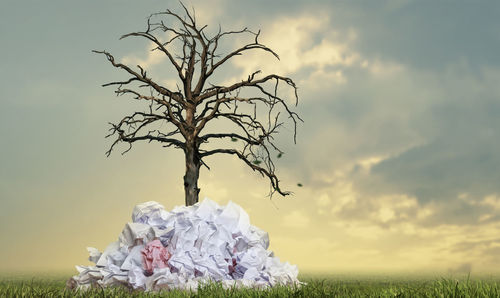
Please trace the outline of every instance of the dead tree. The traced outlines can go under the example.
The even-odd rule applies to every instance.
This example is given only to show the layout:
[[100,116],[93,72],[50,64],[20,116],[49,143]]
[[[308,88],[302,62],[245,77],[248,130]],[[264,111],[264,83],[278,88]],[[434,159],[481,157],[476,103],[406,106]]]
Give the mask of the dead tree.
[[[107,51],[92,51],[104,55],[113,66],[126,72],[131,77],[126,80],[107,83],[102,86],[118,86],[115,92],[118,96],[127,94],[138,100],[149,101],[149,109],[144,112],[136,112],[123,118],[116,124],[111,123],[110,134],[105,137],[115,136],[116,138],[106,153],[108,157],[116,145],[121,142],[129,143],[129,147],[122,154],[128,152],[136,141],[157,141],[165,146],[184,150],[186,167],[184,176],[185,204],[189,206],[198,202],[198,181],[201,164],[210,169],[204,159],[215,154],[228,154],[236,156],[248,166],[270,180],[270,197],[276,192],[284,196],[292,193],[281,189],[275,171],[271,149],[280,158],[283,153],[273,142],[273,136],[284,122],[278,122],[280,113],[272,114],[273,110],[282,109],[293,122],[294,128],[294,143],[296,143],[296,135],[297,121],[302,119],[290,109],[282,96],[278,95],[278,84],[282,82],[293,88],[296,106],[298,101],[297,87],[292,79],[274,74],[260,76],[260,70],[255,71],[245,79],[226,86],[215,85],[207,80],[222,66],[232,58],[251,50],[261,50],[269,53],[279,59],[278,54],[258,41],[260,31],[256,33],[246,28],[240,30],[222,32],[219,25],[219,31],[209,36],[204,32],[207,25],[200,27],[196,22],[194,11],[190,13],[181,2],[185,16],[168,10],[150,15],[147,20],[147,27],[145,31],[126,34],[119,38],[138,37],[143,38],[155,44],[151,51],[159,51],[165,55],[181,83],[177,88],[163,86],[148,75],[146,70],[139,65],[132,67],[119,62]],[[252,42],[237,48],[226,54],[219,54],[218,49],[222,40],[228,37],[242,34],[252,35]],[[235,125],[235,132],[201,134],[208,122],[217,119],[226,119]],[[230,144],[244,143],[241,149],[225,148],[209,150],[201,149],[202,145],[216,139],[234,141]],[[257,120],[257,104],[267,109],[267,123]],[[171,131],[161,131],[157,129],[151,129],[152,125],[162,122],[173,124]],[[239,105],[251,105],[254,114],[238,112]],[[257,96],[240,96],[242,89],[253,89]],[[161,39],[160,34],[171,37]]]

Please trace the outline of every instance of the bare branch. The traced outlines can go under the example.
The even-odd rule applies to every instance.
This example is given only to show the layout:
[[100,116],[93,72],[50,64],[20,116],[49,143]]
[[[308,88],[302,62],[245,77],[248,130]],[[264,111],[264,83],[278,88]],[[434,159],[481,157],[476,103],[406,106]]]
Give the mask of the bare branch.
[[[254,49],[259,49],[270,53],[274,56],[279,60],[278,54],[268,47],[258,42],[258,37],[260,34],[260,29],[257,34],[251,31],[246,28],[238,31],[230,31],[221,33],[220,27],[219,32],[212,41],[214,45],[213,49],[211,53],[211,67],[206,74],[207,78],[212,75],[215,70],[220,66],[230,59],[235,56],[241,55],[243,52]],[[226,55],[220,60],[214,64],[215,51],[221,38],[226,35],[236,34],[240,34],[243,33],[249,33],[255,35],[255,42],[251,44],[246,45],[237,49]]]
[[234,149],[213,149],[215,150],[208,151],[200,154],[201,158],[216,154],[228,154],[235,155],[254,171],[256,171],[260,173],[262,177],[267,176],[269,179],[272,187],[274,191],[270,193],[272,194],[275,190],[276,191],[283,196],[293,194],[287,191],[282,191],[279,186],[279,181],[274,172],[275,171],[271,172],[253,163],[242,153]]
[[163,143],[167,143],[166,147],[173,145],[179,148],[184,148],[185,144],[177,139],[169,138],[181,132],[177,129],[166,134],[156,130],[157,136],[153,135],[154,131],[150,131],[145,135],[136,136],[144,128],[154,122],[164,120],[171,120],[164,115],[160,115],[151,113],[136,112],[129,116],[124,117],[117,125],[110,123],[111,126],[110,131],[112,132],[105,137],[107,138],[116,134],[117,138],[106,153],[107,157],[110,155],[115,145],[121,142],[126,142],[130,145],[128,149],[121,154],[128,152],[131,148],[133,143],[140,140],[157,141]]
[[259,49],[272,53],[279,61],[279,57],[274,51],[267,47],[263,45],[259,44],[250,44],[242,47],[234,51],[227,55],[222,59],[212,66],[210,70],[209,69],[206,76],[208,77],[221,65],[231,58],[235,56],[240,55],[245,51],[247,51],[253,49]]
[[248,137],[244,137],[235,133],[220,133],[218,134],[207,134],[200,137],[200,139],[206,142],[211,138],[231,138],[232,140],[237,139],[239,139],[253,145],[259,145],[262,143],[259,141]]
[[[93,50],[94,53],[104,54],[113,66],[119,68],[123,69],[134,76],[134,80],[137,80],[143,82],[148,85],[152,87],[159,93],[166,96],[173,98],[177,102],[184,105],[182,98],[182,94],[170,91],[170,90],[157,84],[150,79],[146,77],[144,72],[140,74],[136,72],[129,67],[121,63],[116,63],[114,57],[109,53],[105,51],[99,51]],[[122,82],[113,82],[111,83],[105,84],[106,86],[113,85],[122,85],[126,83]]]
[[265,83],[272,79],[276,79],[281,80],[285,82],[289,85],[294,88],[295,92],[296,100],[296,105],[298,102],[297,88],[292,79],[285,77],[280,76],[272,74],[258,80],[254,80],[254,75],[249,77],[249,79],[247,80],[232,84],[233,85],[226,87],[222,86],[217,86],[210,88],[206,89],[205,92],[200,95],[198,102],[200,102],[206,99],[214,96],[218,93],[229,93],[238,89],[246,87],[252,87],[261,84]]
[[[131,36],[142,37],[143,37],[151,41],[157,45],[157,49],[161,50],[168,58],[177,71],[178,75],[181,80],[184,80],[184,76],[182,72],[182,70],[180,66],[175,60],[171,53],[165,48],[165,44],[161,43],[155,36],[149,33],[149,27],[147,32],[134,32],[123,35],[120,39],[123,39]],[[148,25],[149,23],[149,17],[148,19]]]

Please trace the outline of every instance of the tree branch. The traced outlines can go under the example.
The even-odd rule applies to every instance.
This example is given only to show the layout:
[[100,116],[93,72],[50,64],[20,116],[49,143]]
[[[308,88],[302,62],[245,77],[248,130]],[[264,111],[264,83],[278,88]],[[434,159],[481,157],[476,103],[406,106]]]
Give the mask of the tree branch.
[[273,190],[270,194],[271,196],[276,191],[283,196],[292,194],[292,192],[286,191],[282,191],[279,186],[279,181],[273,171],[269,171],[253,163],[242,153],[234,149],[213,149],[215,150],[208,151],[200,154],[201,158],[216,154],[228,154],[235,155],[254,171],[256,171],[260,173],[262,177],[266,176],[269,178],[271,186]]
[[[112,132],[105,137],[107,138],[116,134],[118,135],[117,139],[115,140],[106,154],[109,157],[115,145],[121,142],[127,142],[131,146],[125,151],[121,153],[123,154],[127,152],[131,149],[133,143],[141,140],[156,141],[164,143],[167,143],[166,148],[173,145],[179,148],[185,149],[185,144],[177,139],[169,138],[180,132],[178,129],[175,130],[166,134],[157,131],[157,136],[153,135],[154,131],[150,131],[145,135],[137,136],[138,132],[143,128],[152,123],[161,120],[168,120],[168,118],[162,115],[140,112],[135,112],[130,116],[124,117],[117,125],[110,123],[112,127],[110,130]],[[136,116],[142,117],[142,119],[137,119]],[[128,132],[124,132],[126,128]]]
[[129,83],[132,81],[137,80],[142,82],[152,87],[159,93],[166,96],[170,97],[180,104],[184,106],[184,103],[182,98],[182,94],[175,92],[173,92],[166,88],[161,86],[154,82],[150,79],[146,77],[146,72],[139,66],[138,66],[141,70],[141,74],[136,72],[129,67],[121,63],[116,63],[114,57],[109,53],[105,51],[101,51],[93,50],[94,53],[104,54],[113,66],[119,68],[123,69],[135,77],[126,82],[113,82],[102,85],[104,86],[117,85],[121,85]]

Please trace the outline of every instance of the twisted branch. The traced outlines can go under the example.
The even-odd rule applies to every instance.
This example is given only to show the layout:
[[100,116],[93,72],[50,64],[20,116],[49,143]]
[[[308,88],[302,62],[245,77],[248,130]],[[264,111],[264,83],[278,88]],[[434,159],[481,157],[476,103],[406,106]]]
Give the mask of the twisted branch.
[[[128,152],[136,141],[157,141],[168,147],[172,146],[183,149],[186,153],[194,151],[199,158],[200,163],[210,169],[203,158],[216,154],[228,154],[235,155],[253,170],[270,180],[271,191],[270,197],[275,191],[284,196],[292,193],[280,188],[271,153],[277,151],[279,157],[284,153],[274,144],[274,137],[284,123],[279,121],[280,115],[285,114],[294,123],[294,143],[296,143],[297,122],[302,120],[297,113],[291,110],[282,96],[278,92],[278,83],[283,82],[294,91],[296,107],[298,101],[297,86],[291,78],[273,74],[260,77],[260,70],[253,71],[245,80],[226,86],[213,85],[207,81],[218,68],[233,58],[252,50],[258,50],[269,53],[279,60],[279,55],[270,48],[259,42],[260,30],[255,33],[247,28],[223,32],[220,26],[218,32],[208,37],[204,30],[207,26],[199,26],[196,22],[195,13],[191,12],[181,3],[185,17],[169,10],[152,14],[148,17],[146,30],[124,34],[120,39],[131,37],[141,37],[154,44],[152,51],[159,51],[167,56],[169,63],[177,73],[178,78],[181,82],[182,90],[174,91],[155,82],[147,75],[147,71],[138,64],[136,70],[126,65],[116,62],[114,57],[106,51],[92,51],[104,55],[111,65],[128,73],[131,77],[126,80],[107,83],[102,86],[117,86],[116,95],[129,95],[138,100],[143,100],[150,103],[148,112],[137,112],[124,118],[117,124],[113,124],[107,137],[117,136],[107,153],[108,157],[118,142],[126,142],[130,147],[121,154]],[[252,41],[224,54],[217,53],[222,39],[239,34],[247,34],[253,37]],[[216,119],[227,119],[234,125],[238,132],[201,134],[207,123]],[[242,145],[242,150],[232,149],[220,149],[208,150],[200,149],[202,145],[211,141],[227,139]],[[162,121],[173,124],[176,128],[168,133],[147,129],[153,124]],[[267,107],[267,125],[257,119],[257,105]],[[253,106],[253,115],[237,111],[240,105]],[[245,89],[256,91],[259,95],[251,97],[240,96],[240,92]],[[140,88],[149,87],[151,95],[144,95],[133,88],[138,82]],[[165,40],[157,36],[157,31],[172,35]],[[184,142],[173,137],[177,134],[183,135]],[[274,82],[274,89],[268,89],[268,84]],[[176,46],[180,50],[176,52],[172,49]],[[196,82],[194,75],[199,72]]]

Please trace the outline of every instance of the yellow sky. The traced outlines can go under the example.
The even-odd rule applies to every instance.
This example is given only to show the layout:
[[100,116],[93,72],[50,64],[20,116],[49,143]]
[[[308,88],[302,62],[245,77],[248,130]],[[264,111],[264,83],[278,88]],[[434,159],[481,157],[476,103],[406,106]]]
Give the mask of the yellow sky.
[[[283,198],[275,197],[272,202],[264,197],[268,190],[267,182],[241,165],[236,159],[220,157],[209,159],[212,170],[203,169],[200,181],[200,200],[206,196],[224,205],[230,200],[240,205],[248,212],[252,224],[268,232],[270,237],[271,248],[280,259],[298,265],[301,271],[344,272],[421,272],[438,271],[446,272],[451,268],[459,269],[465,260],[473,264],[476,272],[484,270],[491,271],[488,260],[476,251],[453,250],[454,245],[468,241],[488,240],[496,237],[499,224],[484,225],[479,228],[465,226],[419,227],[416,223],[419,218],[424,218],[434,210],[419,207],[415,200],[407,197],[374,199],[377,205],[376,212],[354,221],[339,217],[339,212],[350,204],[354,204],[358,196],[348,182],[339,182],[327,189],[318,191],[306,185],[300,188],[290,183],[295,196]],[[3,270],[68,271],[73,265],[88,264],[85,246],[93,246],[102,250],[111,242],[116,240],[126,222],[131,220],[131,212],[134,205],[142,201],[155,200],[161,203],[168,209],[183,203],[183,190],[180,185],[182,164],[167,153],[152,149],[147,157],[141,156],[141,149],[125,158],[116,156],[102,163],[106,165],[84,184],[74,180],[57,192],[65,197],[46,198],[23,211],[27,225],[20,220],[6,236],[16,246],[4,247]],[[388,221],[394,216],[403,216],[413,211],[417,212],[415,217],[408,216],[405,222],[383,228],[372,223],[377,220],[381,222]],[[296,181],[295,173],[284,173],[281,181]]]
[[[252,224],[270,233],[270,247],[280,259],[298,265],[300,272],[444,272],[497,272],[500,264],[500,190],[498,186],[499,146],[498,126],[500,65],[488,49],[496,46],[473,47],[496,39],[472,33],[476,27],[461,27],[463,16],[485,15],[487,8],[473,7],[450,8],[420,4],[416,11],[411,4],[395,1],[369,8],[355,4],[297,1],[269,3],[264,12],[243,1],[218,0],[213,2],[194,1],[200,22],[219,23],[228,29],[259,25],[263,32],[260,40],[280,54],[280,62],[264,52],[235,58],[217,77],[223,84],[237,81],[258,69],[293,77],[299,86],[299,104],[296,109],[305,122],[298,127],[297,145],[293,144],[291,123],[281,131],[278,141],[286,154],[275,162],[282,189],[294,191],[294,196],[268,198],[269,182],[229,155],[207,158],[211,171],[202,166],[199,181],[201,201],[206,196],[224,206],[230,200],[245,208]],[[149,51],[150,45],[139,40],[117,42],[119,35],[143,28],[145,15],[165,7],[158,1],[121,7],[90,1],[72,5],[61,2],[42,7],[32,4],[26,23],[14,28],[16,34],[5,34],[5,64],[13,72],[1,81],[0,132],[2,136],[0,183],[0,238],[0,272],[71,272],[75,265],[88,264],[86,246],[102,249],[117,239],[137,203],[153,200],[162,203],[168,210],[183,203],[184,155],[178,150],[152,144],[139,144],[122,157],[120,147],[108,159],[104,155],[112,140],[103,140],[110,123],[143,106],[124,97],[115,98],[112,89],[98,86],[121,77],[102,57],[90,56],[90,49],[107,49],[125,63],[140,64],[167,86],[175,83],[162,57]],[[13,4],[10,15],[2,12],[0,19],[6,21],[25,13],[25,4]],[[18,38],[29,33],[37,37],[38,52],[24,52],[29,45]],[[234,46],[246,41],[238,38],[224,46]],[[227,129],[224,123],[210,126],[213,130]],[[487,14],[481,21],[499,22]],[[68,36],[70,42],[59,40],[57,36]],[[440,26],[441,21],[455,26]],[[71,15],[71,24],[63,18]],[[225,9],[208,9],[214,5]]]

